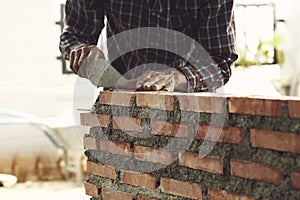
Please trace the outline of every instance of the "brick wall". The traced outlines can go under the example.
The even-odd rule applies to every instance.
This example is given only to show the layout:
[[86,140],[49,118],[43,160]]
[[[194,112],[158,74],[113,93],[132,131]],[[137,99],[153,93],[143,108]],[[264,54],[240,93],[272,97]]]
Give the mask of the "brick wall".
[[187,199],[222,200],[241,199],[245,200],[260,199],[278,200],[285,199],[300,199],[300,99],[284,98],[224,96],[207,93],[193,94],[141,92],[136,93],[120,91],[118,92],[101,92],[97,103],[93,107],[93,112],[81,114],[82,125],[91,126],[90,132],[84,138],[85,153],[88,158],[87,167],[88,174],[85,182],[86,193],[94,200],[124,200]]

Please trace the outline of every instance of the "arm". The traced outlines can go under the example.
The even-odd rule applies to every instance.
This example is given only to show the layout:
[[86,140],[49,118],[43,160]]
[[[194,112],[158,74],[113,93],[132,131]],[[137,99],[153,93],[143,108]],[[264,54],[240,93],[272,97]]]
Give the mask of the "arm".
[[[70,66],[74,73],[78,73],[79,67],[92,49],[95,49],[100,33],[104,26],[104,13],[103,6],[99,5],[102,1],[93,0],[89,1],[77,0],[67,0],[65,8],[65,28],[60,38],[60,44],[59,48],[63,55],[66,59],[70,60]],[[98,51],[98,55],[103,52]]]
[[197,50],[191,53],[191,58],[189,59],[195,63],[199,63],[198,65],[194,65],[182,61],[176,66],[186,77],[190,86],[194,92],[206,91],[213,90],[225,84],[229,79],[231,75],[231,71],[230,67],[237,58],[235,47],[235,27],[233,17],[233,0],[229,1],[222,0],[220,1],[203,1],[202,9],[199,11],[196,24],[197,24],[196,36],[195,40],[202,45],[211,57],[213,62],[210,63],[197,60]]

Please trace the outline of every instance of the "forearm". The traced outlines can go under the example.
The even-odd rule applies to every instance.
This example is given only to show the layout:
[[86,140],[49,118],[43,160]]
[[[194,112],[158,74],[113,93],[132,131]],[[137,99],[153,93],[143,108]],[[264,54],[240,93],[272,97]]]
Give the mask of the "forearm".
[[231,75],[231,66],[236,59],[237,55],[236,54],[232,54],[225,59],[220,57],[215,57],[211,59],[211,63],[203,62],[199,61],[191,62],[195,65],[183,60],[177,62],[177,66],[175,66],[180,72],[184,74],[187,80],[188,84],[188,92],[202,92],[213,91],[227,83]]

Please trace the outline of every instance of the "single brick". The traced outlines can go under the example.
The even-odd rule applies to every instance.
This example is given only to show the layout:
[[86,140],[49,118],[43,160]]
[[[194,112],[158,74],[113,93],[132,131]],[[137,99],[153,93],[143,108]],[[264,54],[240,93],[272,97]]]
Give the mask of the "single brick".
[[198,125],[196,125],[196,132],[197,130],[196,138],[200,140],[204,140],[215,141],[225,143],[236,144],[240,144],[242,141],[242,131],[240,128],[232,127],[218,127],[210,125],[200,124]]
[[182,152],[180,153],[179,154],[179,165],[194,169],[210,172],[210,173],[223,174],[223,167],[221,159],[212,157],[205,157],[201,158],[198,154],[195,154],[186,152]]
[[270,116],[274,116],[278,117],[283,115],[282,108],[282,104],[286,103],[286,100],[282,100],[267,98],[246,97],[230,97],[229,104],[229,112],[231,113],[246,114],[253,115]]
[[109,118],[111,118],[107,115],[100,114],[86,113],[82,113],[80,114],[81,124],[83,126],[89,126],[106,127],[107,129],[109,122]]
[[195,112],[216,113],[222,113],[225,107],[226,97],[222,96],[223,95],[218,95],[214,93],[197,93],[193,94],[187,93],[176,93],[176,96],[179,102],[179,106],[180,110],[190,111]]
[[264,148],[269,149],[282,151],[298,153],[300,152],[300,135],[291,133],[278,132],[272,131],[255,129],[251,129],[250,132],[251,145],[254,147]]
[[99,104],[113,105],[130,107],[131,105],[131,98],[135,98],[136,94],[135,92],[123,91],[101,91],[99,95]]
[[139,92],[137,93],[136,94],[136,103],[138,107],[143,107],[155,109],[166,110],[172,111],[174,109],[173,107],[175,98],[173,93],[163,92]]
[[288,101],[289,116],[293,118],[300,118],[300,100],[292,100]]
[[108,189],[102,188],[102,200],[133,200],[133,195],[129,193],[116,191],[109,191]]
[[300,172],[297,172],[295,171],[291,173],[291,183],[293,188],[300,190]]
[[110,153],[112,154],[125,156],[130,157],[131,153],[130,150],[130,144],[128,143],[114,141],[106,140],[101,140],[99,141],[100,145],[100,151]]
[[208,200],[255,200],[255,198],[249,196],[238,194],[230,193],[224,190],[218,190],[210,188],[208,188]]
[[152,134],[156,135],[167,136],[177,137],[181,137],[185,138],[189,136],[189,129],[187,124],[181,124],[168,122],[162,121],[151,121]]
[[275,184],[273,185],[280,185],[283,179],[283,175],[281,171],[278,169],[274,167],[263,165],[257,163],[247,162],[236,160],[232,160],[230,161],[231,167],[231,175],[248,179],[253,179],[259,181]]
[[156,188],[156,181],[154,176],[153,175],[136,172],[130,171],[122,171],[121,174],[121,182],[124,183],[132,185],[144,187],[153,189]]
[[97,150],[97,145],[96,138],[94,137],[85,137],[83,138],[84,148],[86,149],[93,150]]
[[180,181],[178,180],[165,178],[161,178],[160,184],[161,182],[161,188],[162,192],[170,194],[184,197],[194,199],[202,199],[202,190],[200,185],[193,183]]
[[134,131],[138,132],[142,132],[141,121],[140,119],[127,117],[118,117],[114,116],[113,119],[113,129],[121,130]]
[[88,161],[87,164],[87,173],[88,173],[100,176],[107,178],[112,179],[114,180],[117,176],[115,169],[116,168],[114,168],[110,166],[98,164],[94,163],[90,161]]
[[137,200],[154,200],[154,199],[146,197],[139,195],[137,196]]
[[169,165],[173,162],[172,157],[173,159],[172,152],[163,150],[158,150],[153,148],[140,146],[135,146],[134,149],[134,158],[138,160],[150,162],[159,163],[165,165]]
[[99,195],[99,190],[96,185],[89,183],[85,182],[84,184],[85,190],[86,195],[91,196],[97,198]]

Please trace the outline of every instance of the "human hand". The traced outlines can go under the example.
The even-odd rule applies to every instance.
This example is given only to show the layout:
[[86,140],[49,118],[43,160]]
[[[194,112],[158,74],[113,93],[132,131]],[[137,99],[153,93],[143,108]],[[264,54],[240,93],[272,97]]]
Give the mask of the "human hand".
[[150,70],[145,72],[143,75],[136,79],[136,86],[135,84],[136,89],[150,91],[164,91],[173,92],[174,90],[185,91],[187,90],[187,80],[183,73],[174,68],[171,69],[155,71]]
[[86,46],[81,46],[71,51],[70,56],[70,67],[73,72],[81,77],[86,78],[88,78],[87,74],[88,72],[88,66],[93,62],[98,59],[102,58],[105,59],[104,53],[95,45],[84,45]]

